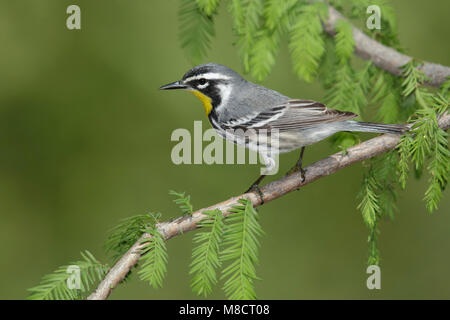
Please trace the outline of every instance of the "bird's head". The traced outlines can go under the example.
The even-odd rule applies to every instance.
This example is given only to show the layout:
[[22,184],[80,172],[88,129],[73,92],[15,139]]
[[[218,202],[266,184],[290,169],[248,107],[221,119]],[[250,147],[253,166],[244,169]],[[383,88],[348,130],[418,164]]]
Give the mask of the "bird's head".
[[204,106],[206,114],[209,115],[213,109],[218,107],[227,101],[234,87],[240,85],[244,80],[238,73],[227,67],[219,64],[211,63],[196,66],[184,74],[181,80],[165,85],[159,88],[161,90],[167,90],[180,89],[189,90],[201,100]]

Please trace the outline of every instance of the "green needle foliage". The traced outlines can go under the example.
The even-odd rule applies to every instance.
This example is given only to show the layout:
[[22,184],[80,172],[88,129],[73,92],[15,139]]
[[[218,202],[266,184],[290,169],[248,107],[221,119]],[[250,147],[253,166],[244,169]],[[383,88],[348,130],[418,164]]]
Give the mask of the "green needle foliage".
[[427,168],[430,175],[429,184],[424,197],[428,211],[432,212],[437,209],[443,191],[447,184],[450,167],[449,163],[450,157],[450,153],[448,149],[447,133],[440,128],[438,124],[438,116],[448,111],[449,106],[448,95],[446,95],[446,83],[443,84],[442,93],[432,94],[425,88],[422,85],[426,78],[424,74],[416,68],[416,62],[412,61],[407,64],[403,67],[405,79],[402,84],[403,86],[403,96],[414,96],[418,109],[411,119],[412,129],[412,135],[408,137],[403,137],[399,145],[400,159],[398,166],[399,178],[402,188],[406,186],[406,181],[409,168],[408,163],[410,159],[414,163],[415,169],[421,171],[427,159],[431,158]]
[[321,19],[326,18],[326,6],[322,3],[314,3],[316,4],[302,6],[300,14],[297,17],[296,22],[292,27],[291,36],[289,45],[291,52],[294,70],[298,76],[308,82],[310,82],[314,79],[318,72],[319,64],[321,58],[325,50],[325,46],[322,34],[323,33]]
[[366,225],[371,229],[375,228],[378,217],[380,210],[379,201],[376,190],[378,186],[375,178],[373,170],[369,170],[369,173],[366,174],[363,181],[363,185],[360,193],[361,201],[357,208],[361,210],[363,219]]
[[113,262],[115,262],[128,251],[131,246],[142,236],[148,226],[155,224],[161,214],[148,213],[150,214],[139,215],[133,216],[122,220],[122,222],[111,230],[105,244],[106,252],[112,255]]
[[243,1],[239,0],[233,0],[229,2],[229,10],[232,14],[233,18],[233,29],[238,38],[237,42],[240,48],[240,53],[243,63],[244,69],[247,73],[250,69],[250,61],[253,50],[253,46],[255,45],[258,35],[258,31],[260,28],[260,19],[264,9],[262,0],[247,0]]
[[[87,249],[85,252],[81,252],[82,260],[58,267],[52,274],[45,275],[41,280],[38,286],[28,289],[30,293],[29,300],[79,300],[85,298],[94,284],[103,279],[109,268],[108,266],[100,263]],[[70,280],[78,276],[77,272],[73,272],[75,267],[79,270],[79,289],[69,287],[68,282],[75,283]]]
[[155,225],[149,227],[144,231],[151,236],[146,238],[142,241],[141,256],[139,261],[140,269],[138,272],[141,280],[146,281],[155,289],[162,287],[163,280],[167,271],[167,260],[168,258],[165,241]]
[[199,9],[205,13],[206,15],[210,16],[215,13],[217,9],[220,2],[220,0],[196,0],[197,5]]
[[336,24],[336,34],[335,38],[336,46],[336,56],[338,57],[339,63],[343,65],[348,64],[349,60],[353,53],[354,48],[354,44],[353,33],[351,24],[347,21],[343,20],[338,20]]
[[376,178],[378,187],[377,194],[379,198],[380,211],[381,215],[390,217],[392,220],[397,209],[396,203],[397,197],[397,188],[398,182],[396,174],[398,158],[396,151],[391,151],[386,154],[378,157],[373,160],[372,161],[374,168],[374,175]]
[[207,217],[198,224],[199,227],[207,230],[197,233],[192,242],[197,245],[193,248],[192,255],[192,261],[190,265],[190,275],[192,275],[191,286],[194,293],[205,297],[211,293],[213,287],[217,282],[216,269],[221,266],[221,262],[219,258],[220,246],[224,230],[224,218],[222,213],[220,210],[208,211],[203,212]]
[[175,200],[173,200],[179,207],[183,214],[192,216],[193,210],[194,212],[193,207],[191,203],[190,202],[190,197],[188,194],[186,197],[185,193],[179,193],[172,190],[171,191],[170,189],[169,194],[175,196]]
[[230,262],[230,264],[222,270],[222,279],[226,279],[223,287],[226,295],[230,299],[235,300],[256,299],[257,297],[254,288],[254,280],[260,280],[256,275],[256,264],[258,264],[259,237],[263,235],[263,231],[258,221],[258,215],[256,211],[249,200],[242,199],[239,206],[235,206],[232,211],[234,213],[227,218],[227,226],[224,235],[224,243],[225,248],[222,253],[221,258],[223,262]]
[[377,227],[380,216],[380,211],[379,196],[376,194],[379,187],[373,170],[371,167],[365,175],[363,182],[362,188],[358,196],[361,198],[361,202],[359,203],[358,208],[362,214],[363,220],[369,229],[369,235],[368,239],[369,245],[369,252],[368,265],[379,265],[379,253],[377,247],[377,239],[378,229]]
[[215,35],[213,19],[216,7],[218,6],[213,3],[218,1],[204,1],[182,0],[179,12],[180,28],[179,38],[182,46],[187,52],[190,59],[193,64],[197,64],[205,55],[210,46],[211,38]]

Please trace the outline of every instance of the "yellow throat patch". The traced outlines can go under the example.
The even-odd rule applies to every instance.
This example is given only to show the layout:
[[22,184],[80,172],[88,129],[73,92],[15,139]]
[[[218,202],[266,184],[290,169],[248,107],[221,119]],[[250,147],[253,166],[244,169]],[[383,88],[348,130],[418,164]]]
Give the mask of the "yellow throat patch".
[[211,101],[213,101],[209,97],[198,91],[194,90],[192,91],[191,91],[203,104],[205,111],[206,115],[208,116],[210,113],[212,109],[212,105]]

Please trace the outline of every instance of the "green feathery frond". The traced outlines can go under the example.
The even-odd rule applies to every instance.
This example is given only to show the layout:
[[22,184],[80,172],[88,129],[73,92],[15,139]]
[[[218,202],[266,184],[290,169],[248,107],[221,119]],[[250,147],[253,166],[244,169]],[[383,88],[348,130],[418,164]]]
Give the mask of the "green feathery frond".
[[71,264],[59,267],[51,274],[45,275],[41,280],[38,286],[28,289],[30,296],[26,299],[33,300],[79,300],[85,297],[94,284],[103,279],[107,272],[109,267],[100,263],[87,249],[85,252],[81,252],[82,260],[71,263]]
[[212,291],[213,286],[217,283],[216,271],[221,265],[219,257],[219,251],[224,229],[223,215],[220,210],[202,212],[208,217],[198,223],[198,227],[208,229],[197,233],[192,241],[197,245],[193,248],[192,255],[192,261],[190,265],[190,275],[192,275],[191,286],[194,293],[205,296],[209,295]]
[[403,66],[402,67],[402,75],[404,78],[402,85],[403,89],[402,94],[405,98],[406,97],[415,92],[423,83],[427,79],[424,73],[416,68],[416,62],[412,60]]
[[415,164],[415,168],[418,169],[422,167],[424,163],[427,156],[432,151],[433,143],[432,139],[434,135],[437,125],[437,121],[435,113],[430,109],[422,109],[417,111],[418,118],[413,125],[413,129],[415,134],[414,139],[411,144],[410,154],[412,159]]
[[389,76],[384,70],[378,69],[377,70],[373,75],[373,77],[372,81],[373,85],[370,91],[371,98],[370,99],[372,103],[377,103],[379,102],[388,95],[393,84],[390,77]]
[[233,214],[227,217],[227,225],[225,230],[223,243],[226,248],[222,251],[221,258],[222,261],[230,261],[230,263],[222,272],[222,279],[226,279],[224,286],[225,293],[228,298],[234,300],[257,299],[254,287],[254,280],[260,280],[256,275],[256,264],[258,264],[259,237],[264,234],[259,223],[257,211],[252,207],[252,203],[246,199],[240,199],[240,204],[232,209]]
[[276,30],[272,32],[267,30],[261,30],[253,46],[252,45],[251,53],[249,57],[249,61],[251,73],[258,81],[261,81],[268,76],[275,62],[276,55],[279,50],[280,46],[280,32]]
[[374,226],[374,227],[370,229],[368,239],[369,249],[368,256],[368,260],[367,264],[368,266],[373,265],[378,265],[378,267],[380,263],[379,250],[377,246],[377,240],[379,232],[377,225]]
[[[437,209],[439,203],[442,197],[442,191],[446,187],[450,170],[450,152],[448,148],[448,134],[438,126],[438,119],[436,117],[432,119],[433,133],[431,137],[431,160],[428,166],[428,170],[430,174],[429,185],[424,198],[428,210],[431,212]],[[432,103],[433,103],[435,114],[440,115],[448,111],[449,107],[449,101],[445,97],[438,93],[433,99]]]
[[402,98],[400,90],[398,88],[399,81],[392,75],[383,70],[378,70],[373,74],[372,83],[372,87],[370,90],[370,103],[376,104],[381,103],[376,115],[377,120],[384,123],[398,123],[399,121],[406,120],[405,113],[409,116],[408,110],[402,104]]
[[270,30],[274,30],[279,28],[281,24],[285,30],[289,27],[293,17],[293,12],[295,15],[295,8],[300,2],[297,0],[265,0],[264,10],[265,26]]
[[396,173],[398,161],[397,153],[394,151],[390,151],[385,154],[376,158],[371,161],[373,166],[374,174],[378,182],[378,188],[377,193],[379,198],[380,214],[382,216],[388,216],[392,219],[394,218],[394,214],[396,210],[396,206],[397,194],[396,187],[398,183]]
[[384,123],[396,123],[398,120],[400,116],[399,111],[399,98],[395,91],[393,90],[389,92],[382,102],[377,114],[377,118]]
[[368,240],[369,244],[369,252],[368,265],[379,264],[379,252],[377,248],[377,236],[378,230],[377,228],[380,212],[379,198],[377,192],[379,186],[375,176],[375,172],[371,166],[365,175],[363,181],[363,186],[358,196],[361,198],[361,202],[359,203],[358,208],[361,211],[363,219],[369,230],[369,236]]
[[437,209],[439,203],[442,197],[442,190],[446,187],[450,168],[450,152],[447,145],[447,138],[448,134],[437,126],[433,126],[435,131],[432,137],[432,156],[427,170],[430,172],[429,186],[425,194],[425,198],[426,206],[429,212],[432,212]]
[[409,156],[414,163],[416,171],[421,172],[427,157],[431,158],[427,168],[430,174],[429,185],[425,194],[425,200],[427,209],[431,212],[437,209],[440,200],[442,196],[442,191],[447,184],[449,171],[449,160],[450,156],[447,144],[447,133],[439,127],[438,120],[438,116],[448,110],[449,104],[447,98],[440,93],[432,94],[427,89],[422,87],[422,83],[427,79],[423,73],[416,68],[416,63],[412,61],[403,66],[403,75],[406,77],[402,84],[403,88],[403,96],[409,96],[414,95],[417,103],[420,109],[416,111],[415,117],[411,120],[413,137],[409,139],[405,138],[401,139],[400,149],[401,155],[399,167],[401,184],[404,188],[407,171],[407,163],[405,158]]
[[345,64],[339,66],[335,71],[333,80],[334,84],[326,93],[325,98],[324,98],[328,106],[332,108],[341,110],[354,111],[352,110],[348,110],[348,105],[352,98],[353,76],[352,71],[349,65]]
[[211,39],[215,34],[214,28],[213,15],[206,14],[197,4],[196,1],[190,0],[181,0],[181,4],[179,12],[180,30],[179,35],[181,46],[186,52],[193,64],[197,64],[205,55],[210,46]]
[[238,38],[237,44],[240,48],[240,54],[243,64],[245,73],[250,71],[250,60],[254,46],[258,36],[258,31],[260,28],[260,19],[263,13],[264,6],[262,0],[247,0],[243,1],[237,0],[232,0],[229,5],[229,9],[232,14],[233,20],[233,29]]
[[325,44],[323,38],[323,31],[321,19],[326,13],[325,6],[323,3],[316,3],[314,4],[301,6],[301,11],[296,18],[296,22],[291,29],[291,35],[289,44],[294,70],[298,77],[310,83],[316,76],[318,71],[320,61],[325,49]]
[[336,22],[336,34],[335,38],[336,48],[336,55],[338,59],[341,64],[346,64],[352,56],[354,50],[354,46],[353,31],[350,22],[341,19]]
[[409,163],[411,146],[413,142],[413,138],[410,134],[406,134],[401,137],[398,147],[399,159],[397,170],[397,174],[399,179],[399,183],[402,189],[405,189],[406,185],[407,178],[409,173]]
[[351,24],[344,20],[339,20],[336,24],[335,51],[337,62],[337,66],[334,72],[334,78],[330,87],[326,94],[325,99],[330,107],[342,110],[351,111],[357,114],[361,114],[361,108],[368,103],[366,96],[367,91],[370,85],[370,80],[371,64],[367,63],[364,68],[355,73],[350,64],[350,58],[354,49],[354,42],[352,28]]
[[334,71],[336,70],[337,60],[335,49],[335,45],[334,38],[329,37],[325,37],[324,41],[325,45],[325,52],[320,63],[319,72],[319,79],[325,89],[328,89],[334,85]]
[[347,110],[351,110],[361,116],[362,116],[363,111],[369,102],[367,96],[370,90],[371,82],[372,77],[371,76],[372,68],[373,66],[371,62],[367,62],[364,67],[354,73],[352,86],[353,90],[352,98],[349,102],[350,106]]
[[168,257],[164,238],[158,230],[156,225],[151,225],[144,231],[151,236],[142,240],[141,255],[139,260],[140,268],[138,272],[141,280],[146,281],[155,289],[162,287],[163,280],[167,271],[167,263]]
[[297,17],[298,9],[302,3],[295,0],[270,0],[265,2],[263,14],[265,20],[264,23],[255,34],[254,44],[251,48],[248,60],[252,76],[261,81],[269,74],[272,69],[275,62],[276,55],[280,48],[281,39],[284,34],[290,30],[293,23]]
[[220,3],[220,0],[196,0],[197,5],[206,15],[210,16],[215,13],[216,13],[218,7]]
[[190,201],[190,197],[189,195],[185,195],[185,192],[181,193],[176,192],[176,191],[171,190],[170,189],[169,194],[175,196],[176,198],[177,199],[173,200],[179,207],[183,214],[189,215],[191,216],[194,211],[193,206]]
[[376,192],[378,185],[372,169],[370,169],[363,179],[363,185],[359,195],[361,201],[358,207],[362,214],[364,222],[370,229],[374,228],[379,214],[380,213],[379,200]]
[[112,254],[113,261],[115,262],[126,253],[129,249],[142,235],[147,227],[156,223],[160,215],[160,214],[149,213],[142,215],[138,215],[123,219],[121,223],[112,229],[110,231],[105,244],[106,252]]

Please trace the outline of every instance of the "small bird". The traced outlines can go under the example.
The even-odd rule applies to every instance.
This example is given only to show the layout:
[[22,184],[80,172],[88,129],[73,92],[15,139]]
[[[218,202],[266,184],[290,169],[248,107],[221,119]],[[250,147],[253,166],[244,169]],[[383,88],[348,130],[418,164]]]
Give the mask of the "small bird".
[[[273,167],[274,161],[270,142],[261,143],[258,135],[262,132],[269,135],[276,130],[278,137],[278,153],[284,153],[301,148],[299,159],[294,167],[289,171],[300,171],[303,182],[305,178],[305,172],[302,166],[302,161],[305,147],[320,141],[338,132],[348,131],[401,134],[409,129],[403,125],[362,122],[349,120],[359,115],[350,112],[346,112],[328,108],[322,103],[310,100],[292,99],[278,92],[246,80],[236,72],[226,66],[214,63],[209,63],[196,66],[184,74],[181,80],[162,86],[159,90],[183,89],[191,92],[200,99],[203,104],[206,114],[212,126],[220,136],[233,142],[259,152],[262,156],[267,167]],[[266,175],[262,174],[251,186],[247,191],[256,191],[261,195],[258,185]]]

